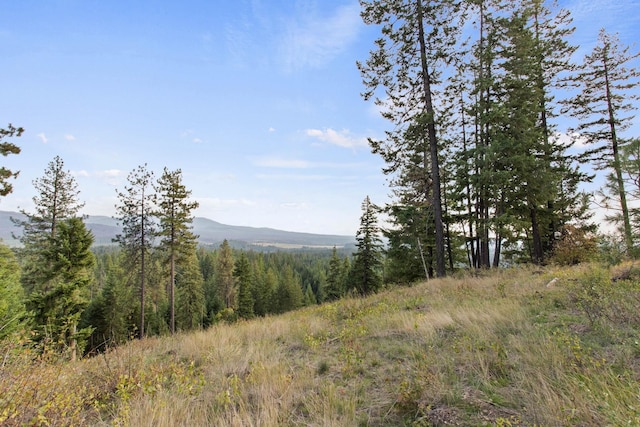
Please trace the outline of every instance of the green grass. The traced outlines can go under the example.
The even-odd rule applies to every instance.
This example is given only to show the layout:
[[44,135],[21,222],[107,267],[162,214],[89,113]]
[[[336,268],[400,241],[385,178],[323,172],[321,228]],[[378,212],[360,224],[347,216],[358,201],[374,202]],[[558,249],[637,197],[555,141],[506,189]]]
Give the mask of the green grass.
[[570,270],[538,270],[516,269],[430,281],[409,287],[391,289],[367,298],[352,298],[279,316],[228,325],[217,325],[205,331],[130,343],[101,356],[66,364],[36,359],[24,351],[11,350],[9,343],[4,344],[5,361],[0,370],[0,425],[263,426],[382,426],[495,425],[499,426],[640,425],[640,282],[633,277],[613,282],[609,279],[618,273],[593,266]]

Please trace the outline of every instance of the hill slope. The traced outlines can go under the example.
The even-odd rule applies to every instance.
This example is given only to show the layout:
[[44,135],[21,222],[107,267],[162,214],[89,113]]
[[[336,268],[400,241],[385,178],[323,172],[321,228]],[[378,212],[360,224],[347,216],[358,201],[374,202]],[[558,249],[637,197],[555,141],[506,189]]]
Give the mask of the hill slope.
[[[226,225],[206,218],[196,217],[193,222],[193,232],[199,236],[199,243],[207,245],[218,245],[225,239],[235,242],[236,246],[273,246],[285,248],[320,247],[330,248],[334,246],[341,247],[353,244],[355,240],[352,236],[328,235],[284,231],[268,228],[261,228]],[[121,230],[117,223],[113,218],[105,216],[88,216],[85,221],[87,228],[93,232],[95,239],[95,245],[112,245],[112,240]],[[11,222],[10,218],[24,219],[23,215],[16,212],[0,211],[0,239],[11,246],[18,243],[13,239],[12,234],[19,234],[20,230]]]
[[222,323],[204,331],[132,342],[105,355],[63,366],[44,362],[33,364],[31,354],[21,358],[0,348],[8,356],[0,370],[0,396],[12,397],[0,401],[0,423],[63,425],[125,425],[148,426],[196,425],[327,426],[474,425],[526,426],[543,425],[640,425],[637,381],[640,376],[640,350],[637,343],[640,321],[636,305],[640,298],[640,283],[637,279],[611,282],[608,272],[596,268],[585,270],[533,271],[513,269],[488,276],[438,280],[383,292],[368,298],[351,298],[282,315],[227,325]]

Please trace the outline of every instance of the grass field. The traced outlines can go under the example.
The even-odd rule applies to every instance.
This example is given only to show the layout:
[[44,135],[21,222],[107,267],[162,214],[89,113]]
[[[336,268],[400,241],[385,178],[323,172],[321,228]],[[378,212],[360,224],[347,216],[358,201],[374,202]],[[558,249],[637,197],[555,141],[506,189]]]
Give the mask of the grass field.
[[102,355],[72,363],[47,360],[4,342],[0,375],[0,425],[265,426],[438,426],[442,425],[551,426],[610,426],[640,425],[640,281],[632,264],[607,270],[592,265],[573,269],[514,269],[428,281],[408,287],[390,289],[367,298],[351,298],[282,315],[228,325],[220,324],[201,332],[133,342]]

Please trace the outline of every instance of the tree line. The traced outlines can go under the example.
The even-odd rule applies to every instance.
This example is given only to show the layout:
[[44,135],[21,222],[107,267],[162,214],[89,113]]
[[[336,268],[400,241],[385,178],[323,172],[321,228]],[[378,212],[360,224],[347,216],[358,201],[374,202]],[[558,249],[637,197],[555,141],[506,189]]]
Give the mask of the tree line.
[[263,253],[233,249],[226,239],[216,248],[199,246],[192,230],[192,211],[198,204],[190,199],[191,192],[183,185],[181,171],[164,169],[158,180],[146,165],[137,167],[128,176],[124,189],[118,190],[117,218],[123,231],[115,237],[116,246],[93,247],[94,238],[79,213],[83,206],[77,183],[58,155],[48,164],[43,176],[34,180],[34,212],[20,210],[25,219],[11,219],[23,232],[17,236],[22,246],[13,250],[0,244],[0,340],[20,331],[28,331],[29,341],[44,353],[63,354],[72,359],[87,352],[99,351],[137,337],[166,334],[204,328],[221,321],[233,321],[279,313],[340,298],[350,292],[363,294],[374,292],[381,284],[380,265],[381,255],[375,211],[367,198],[363,206],[363,226],[357,237],[357,250],[353,257],[344,250]]
[[[595,48],[580,61],[574,58],[577,47],[568,41],[574,30],[570,11],[558,8],[556,2],[539,0],[373,0],[360,0],[363,22],[381,29],[367,60],[357,63],[363,79],[365,100],[373,100],[393,126],[382,139],[369,139],[372,151],[382,156],[395,199],[385,207],[391,224],[386,234],[389,241],[388,256],[396,277],[411,280],[421,277],[441,276],[463,264],[473,269],[497,267],[507,262],[546,263],[569,233],[587,236],[595,230],[588,203],[604,203],[616,213],[608,218],[621,225],[622,245],[629,255],[635,250],[640,232],[637,209],[627,199],[637,200],[637,138],[622,134],[633,123],[639,73],[632,63],[639,57],[621,44],[617,36],[601,30]],[[583,190],[583,184],[593,181],[593,170],[605,170],[609,179],[602,195],[594,197]]]

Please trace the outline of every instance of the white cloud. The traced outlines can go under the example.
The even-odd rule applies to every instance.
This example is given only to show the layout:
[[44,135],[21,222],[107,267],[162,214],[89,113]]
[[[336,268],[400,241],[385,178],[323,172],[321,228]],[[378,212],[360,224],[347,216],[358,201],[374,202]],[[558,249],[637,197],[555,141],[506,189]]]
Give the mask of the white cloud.
[[268,132],[274,132],[277,130],[273,127],[270,127],[268,130]]
[[40,133],[36,135],[41,139],[42,143],[46,144],[48,142],[48,138],[46,137],[45,133]]
[[65,134],[64,136],[65,140],[70,141],[75,141],[76,139],[74,135],[70,134]]
[[198,138],[194,138],[193,141],[195,143],[201,143],[203,142],[202,139]]
[[365,138],[357,138],[351,135],[350,131],[345,129],[340,131],[336,131],[330,128],[324,130],[312,129],[306,129],[306,134],[311,137],[318,139],[321,141],[346,148],[367,147],[369,141]]
[[88,171],[84,170],[80,170],[78,171],[71,171],[71,174],[75,176],[82,177],[89,177],[90,175]]
[[125,177],[127,173],[124,171],[117,169],[110,169],[108,170],[100,171],[96,173],[96,177],[97,176],[102,179],[106,182],[111,185],[117,185],[121,180],[121,178]]
[[302,16],[290,22],[280,42],[280,49],[283,56],[286,69],[291,71],[306,67],[318,67],[328,62],[341,53],[356,39],[358,32],[363,25],[360,18],[360,8],[357,2],[346,6],[339,7],[332,16],[325,19],[313,15]]

